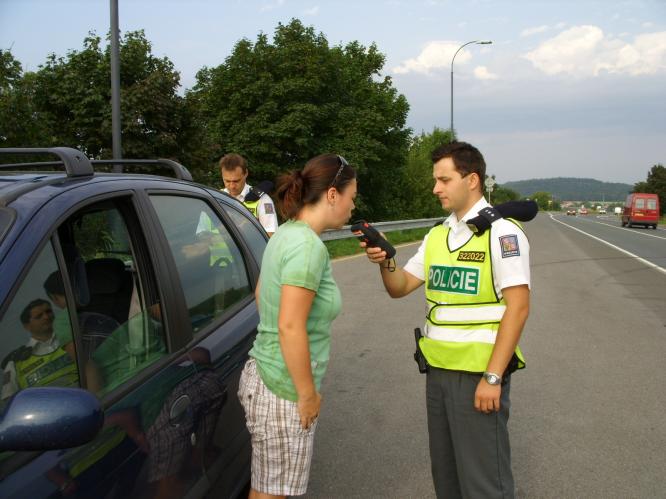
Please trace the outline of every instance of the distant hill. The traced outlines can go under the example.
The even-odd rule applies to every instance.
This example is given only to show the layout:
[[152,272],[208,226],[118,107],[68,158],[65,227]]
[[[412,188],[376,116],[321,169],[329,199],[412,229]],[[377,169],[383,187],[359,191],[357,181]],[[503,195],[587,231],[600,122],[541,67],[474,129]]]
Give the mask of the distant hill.
[[634,188],[631,184],[603,182],[594,179],[582,178],[559,177],[557,178],[541,179],[507,182],[501,185],[517,192],[526,198],[536,192],[542,191],[551,193],[555,199],[562,201],[615,201],[625,201],[627,194]]

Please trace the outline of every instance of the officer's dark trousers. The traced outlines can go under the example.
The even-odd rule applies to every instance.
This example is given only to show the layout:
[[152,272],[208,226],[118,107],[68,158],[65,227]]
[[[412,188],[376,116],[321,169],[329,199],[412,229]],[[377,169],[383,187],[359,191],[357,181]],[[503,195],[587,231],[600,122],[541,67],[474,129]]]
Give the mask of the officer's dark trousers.
[[481,376],[440,369],[430,367],[427,375],[426,392],[429,440],[433,479],[438,499],[449,498],[482,499],[514,497],[514,483],[511,469],[510,446],[507,426],[510,406],[510,381],[503,385],[500,402],[501,410],[490,414],[479,412],[474,409],[474,395]]

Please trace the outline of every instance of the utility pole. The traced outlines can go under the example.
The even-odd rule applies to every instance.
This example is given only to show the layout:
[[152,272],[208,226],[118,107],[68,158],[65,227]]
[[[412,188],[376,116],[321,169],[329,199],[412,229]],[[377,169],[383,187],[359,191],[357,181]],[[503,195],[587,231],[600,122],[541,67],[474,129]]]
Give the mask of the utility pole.
[[[122,159],[121,132],[120,88],[119,36],[119,27],[118,0],[110,0],[110,26],[111,48],[110,56],[111,68],[111,96],[112,118],[112,151],[113,159]],[[120,165],[114,165],[113,171],[116,172],[122,171]]]

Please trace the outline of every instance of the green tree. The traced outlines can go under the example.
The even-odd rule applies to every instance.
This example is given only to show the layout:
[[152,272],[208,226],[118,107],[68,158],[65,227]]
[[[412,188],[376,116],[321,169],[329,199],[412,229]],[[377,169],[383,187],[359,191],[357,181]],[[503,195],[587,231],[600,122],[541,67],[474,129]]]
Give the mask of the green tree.
[[540,191],[533,193],[530,197],[530,199],[534,200],[537,204],[540,210],[548,210],[553,209],[552,205],[553,203],[553,198],[551,193],[547,192]]
[[[62,58],[52,53],[36,73],[34,104],[49,132],[44,138],[47,145],[63,145],[79,148],[91,157],[102,158],[111,156],[110,56],[110,47],[102,49],[100,37],[92,33],[84,41],[83,51],[71,50]],[[184,99],[177,94],[179,75],[168,58],[157,58],[151,52],[151,45],[142,31],[124,33],[120,46],[122,148],[124,157],[150,158],[160,156],[181,159],[188,156],[182,137],[192,133],[193,120],[188,117]]]
[[359,215],[374,220],[400,216],[402,179],[410,132],[405,126],[408,107],[405,97],[397,93],[390,77],[380,75],[386,58],[373,43],[367,48],[355,41],[342,46],[330,46],[325,36],[293,18],[289,24],[278,24],[271,44],[266,34],[260,34],[254,43],[246,39],[240,40],[224,63],[214,68],[204,68],[197,74],[197,84],[187,96],[199,112],[198,122],[206,123],[205,147],[212,159],[226,152],[238,152],[248,159],[254,180],[272,179],[285,170],[302,167],[309,158],[324,152],[340,153],[357,169],[359,176]]
[[658,195],[662,214],[665,213],[666,208],[666,167],[660,164],[658,164],[653,166],[648,173],[646,181],[636,183],[633,188],[633,192],[638,192],[653,193]]
[[43,145],[47,132],[34,105],[35,79],[35,73],[24,74],[20,62],[16,60],[10,52],[0,49],[0,147],[23,147]]
[[504,203],[510,201],[514,201],[520,199],[520,194],[510,188],[506,187],[496,184],[493,188],[493,190],[490,196],[491,204],[495,205]]
[[450,130],[445,130],[435,127],[432,132],[427,134],[423,132],[419,135],[412,138],[407,157],[407,161],[404,173],[403,203],[402,218],[411,219],[437,217],[442,215],[442,208],[438,199],[432,194],[433,182],[433,164],[431,158],[431,154],[437,147],[450,143],[452,139]]

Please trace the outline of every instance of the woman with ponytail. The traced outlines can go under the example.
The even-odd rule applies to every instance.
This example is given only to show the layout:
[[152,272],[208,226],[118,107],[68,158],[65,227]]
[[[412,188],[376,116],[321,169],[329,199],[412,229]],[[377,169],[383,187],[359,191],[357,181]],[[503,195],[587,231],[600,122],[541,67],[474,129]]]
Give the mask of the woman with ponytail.
[[294,171],[279,178],[277,189],[278,208],[287,222],[280,226],[267,244],[256,294],[260,318],[257,336],[240,380],[239,397],[245,410],[247,427],[252,437],[252,471],[250,499],[302,495],[306,492],[313,449],[314,434],[321,405],[320,386],[329,360],[331,324],[341,309],[341,296],[332,275],[328,251],[319,236],[326,229],[339,228],[350,220],[357,191],[356,173],[340,155],[324,154],[311,159],[301,171]]

